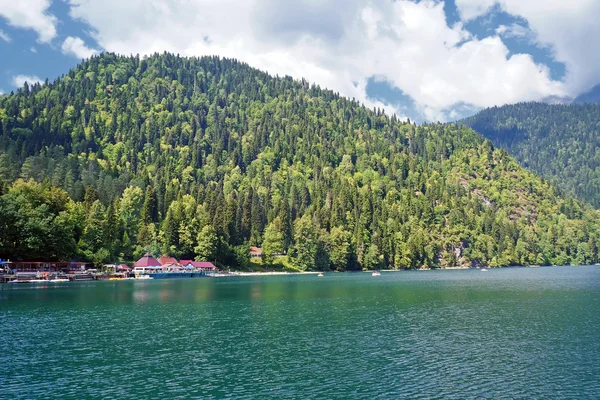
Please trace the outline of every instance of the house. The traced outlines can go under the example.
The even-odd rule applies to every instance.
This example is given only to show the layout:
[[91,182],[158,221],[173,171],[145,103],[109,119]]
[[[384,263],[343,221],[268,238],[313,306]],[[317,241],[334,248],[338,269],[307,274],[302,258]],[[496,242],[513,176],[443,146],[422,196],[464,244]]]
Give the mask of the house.
[[204,262],[188,260],[181,260],[180,263],[183,267],[184,268],[194,268],[201,271],[212,272],[216,271],[217,269],[215,265],[213,263],[209,262]]
[[45,272],[60,271],[68,272],[73,271],[84,271],[91,267],[91,263],[69,261],[71,262],[38,261],[14,261],[10,263],[11,269],[16,272],[22,272],[45,271]]
[[250,246],[250,250],[249,251],[250,257],[254,258],[263,256],[262,255],[262,249],[254,246]]
[[146,253],[143,257],[138,260],[133,266],[134,268],[139,267],[160,267],[161,263],[153,257],[150,253]]
[[117,271],[127,271],[131,270],[131,267],[130,267],[125,264],[119,264],[117,267]]
[[178,264],[176,259],[172,257],[163,256],[158,259],[160,265],[165,266],[171,266],[174,264]]

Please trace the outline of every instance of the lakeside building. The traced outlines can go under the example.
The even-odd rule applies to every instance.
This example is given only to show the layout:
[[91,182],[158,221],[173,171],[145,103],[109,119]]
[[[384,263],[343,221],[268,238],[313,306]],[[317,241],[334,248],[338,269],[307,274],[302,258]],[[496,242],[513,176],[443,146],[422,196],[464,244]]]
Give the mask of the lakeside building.
[[165,256],[161,256],[158,260],[161,266],[168,266],[177,265],[178,263],[176,259],[172,257]]
[[213,263],[209,262],[204,262],[189,260],[181,260],[180,263],[183,268],[191,269],[195,269],[200,271],[209,272],[214,272],[218,269],[217,268]]
[[249,253],[250,257],[253,258],[262,257],[262,249],[254,246],[250,246]]
[[160,267],[162,266],[160,262],[153,257],[150,253],[146,253],[143,257],[138,260],[133,266],[133,268],[140,267]]
[[92,263],[86,262],[73,262],[75,261],[68,262],[46,261],[12,261],[8,264],[10,269],[16,272],[67,272],[65,273],[72,272],[85,271],[91,268]]

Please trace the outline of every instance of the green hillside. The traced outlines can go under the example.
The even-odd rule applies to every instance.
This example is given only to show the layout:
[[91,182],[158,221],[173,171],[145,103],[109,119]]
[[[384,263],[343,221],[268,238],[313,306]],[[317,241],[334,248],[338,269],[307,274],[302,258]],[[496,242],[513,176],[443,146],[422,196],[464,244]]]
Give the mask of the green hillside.
[[519,104],[487,109],[461,122],[469,126],[489,139],[497,146],[505,149],[523,165],[538,174],[557,183],[564,190],[600,208],[600,104],[551,105],[539,103],[521,103]]
[[217,260],[222,265],[243,266],[248,263],[248,245],[262,246],[266,254],[286,253],[298,269],[333,269],[442,267],[478,263],[491,265],[597,263],[600,232],[598,211],[559,193],[554,186],[520,167],[509,155],[467,127],[441,124],[417,126],[400,121],[303,81],[270,76],[237,61],[213,57],[187,58],[166,54],[143,58],[105,54],[86,61],[55,82],[25,87],[0,99],[0,258],[80,258],[99,262],[135,258],[147,250],[178,257]]

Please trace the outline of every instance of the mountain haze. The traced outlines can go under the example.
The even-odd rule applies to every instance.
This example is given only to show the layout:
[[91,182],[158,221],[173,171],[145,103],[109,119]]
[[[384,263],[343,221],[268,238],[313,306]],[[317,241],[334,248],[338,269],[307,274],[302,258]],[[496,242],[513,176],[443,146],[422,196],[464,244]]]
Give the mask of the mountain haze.
[[516,161],[471,129],[460,125],[415,125],[398,120],[302,80],[272,76],[237,61],[215,57],[183,58],[168,53],[144,58],[105,54],[89,59],[53,83],[25,86],[16,93],[0,98],[0,228],[0,257],[25,258],[77,258],[103,262],[118,259],[130,260],[148,250],[178,257],[216,260],[222,265],[246,266],[249,245],[262,246],[268,263],[273,253],[285,253],[297,269],[419,268],[477,264],[491,265],[597,263],[600,235],[598,211],[562,193],[553,185],[521,167]]
[[600,84],[598,84],[591,89],[587,92],[582,94],[573,100],[574,103],[599,103],[600,101]]

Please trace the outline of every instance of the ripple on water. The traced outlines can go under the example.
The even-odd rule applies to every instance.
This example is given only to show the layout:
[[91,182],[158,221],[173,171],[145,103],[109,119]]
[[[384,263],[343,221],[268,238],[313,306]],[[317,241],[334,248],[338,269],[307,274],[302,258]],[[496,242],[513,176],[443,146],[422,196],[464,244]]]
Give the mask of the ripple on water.
[[180,281],[77,284],[63,288],[36,290],[0,288],[0,353],[0,365],[9,366],[0,389],[0,398],[114,398],[291,399],[304,398],[355,399],[504,398],[599,398],[600,350],[600,267],[493,270],[484,275],[474,271],[442,271],[384,274],[376,280],[365,274],[329,274],[324,277],[270,277]]

